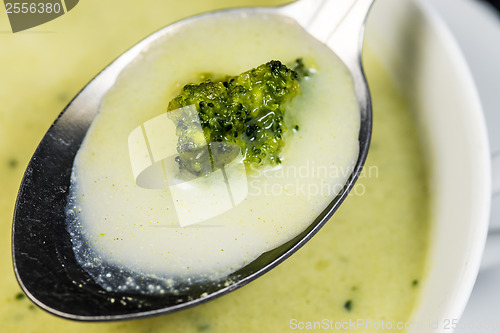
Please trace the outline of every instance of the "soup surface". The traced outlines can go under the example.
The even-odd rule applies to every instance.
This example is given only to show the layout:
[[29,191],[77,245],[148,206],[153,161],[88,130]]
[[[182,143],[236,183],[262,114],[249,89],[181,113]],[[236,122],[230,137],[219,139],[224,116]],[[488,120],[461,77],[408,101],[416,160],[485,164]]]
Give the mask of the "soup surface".
[[[187,279],[221,279],[254,260],[262,253],[275,248],[299,234],[317,217],[345,185],[358,156],[359,110],[349,74],[341,62],[328,48],[311,37],[293,21],[272,15],[250,15],[232,14],[205,19],[182,28],[158,41],[126,69],[106,97],[76,157],[72,175],[71,198],[68,204],[68,225],[77,259],[96,281],[109,290],[126,290],[145,293],[175,292],[176,281],[183,282]],[[314,69],[313,74],[300,80],[300,92],[288,106],[285,121],[290,129],[284,133],[285,145],[281,154],[281,164],[274,168],[252,170],[236,159],[221,170],[217,170],[205,176],[185,179],[175,161],[177,142],[175,125],[169,118],[170,113],[179,113],[185,122],[193,122],[192,116],[185,108],[166,112],[167,102],[176,96],[184,84],[195,81],[201,73],[236,74],[273,59],[292,64],[298,56]],[[167,186],[156,186],[155,182],[164,183],[163,171],[148,177],[147,189],[133,176],[149,166],[154,171],[152,162],[165,171]],[[155,281],[143,282],[148,276]]]
[[[374,56],[367,52],[365,56],[365,67],[373,96],[374,118],[373,140],[365,170],[353,192],[323,229],[296,254],[272,271],[248,285],[228,295],[192,309],[151,319],[114,323],[76,323],[54,317],[37,308],[21,294],[12,270],[10,240],[12,213],[19,184],[26,165],[42,136],[60,111],[95,74],[125,49],[153,31],[177,19],[199,12],[231,5],[274,4],[279,2],[223,1],[219,0],[178,2],[170,1],[143,1],[140,7],[120,1],[105,1],[90,0],[80,3],[69,14],[26,33],[10,34],[5,15],[0,16],[0,46],[0,99],[3,103],[0,112],[0,225],[2,229],[0,248],[0,327],[7,332],[117,332],[266,332],[288,332],[302,323],[329,320],[334,324],[360,319],[366,322],[405,322],[409,319],[418,299],[425,272],[429,231],[429,203],[425,162],[414,120],[405,100]],[[370,331],[368,327],[362,326],[353,331]]]

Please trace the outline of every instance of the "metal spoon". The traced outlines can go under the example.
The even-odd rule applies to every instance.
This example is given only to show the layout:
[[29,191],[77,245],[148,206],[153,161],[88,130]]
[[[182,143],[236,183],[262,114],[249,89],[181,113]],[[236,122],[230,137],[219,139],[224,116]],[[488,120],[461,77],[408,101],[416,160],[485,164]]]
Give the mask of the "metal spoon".
[[232,13],[255,13],[283,15],[294,19],[313,36],[328,45],[345,63],[352,75],[361,113],[361,124],[359,136],[359,156],[353,173],[342,191],[304,232],[278,248],[265,253],[248,265],[233,274],[234,283],[226,286],[215,283],[193,284],[189,290],[177,295],[154,296],[109,292],[97,284],[76,261],[69,235],[66,230],[65,209],[74,158],[99,107],[101,99],[112,86],[120,72],[143,50],[158,39],[179,27],[190,24],[202,16],[193,17],[171,25],[156,32],[127,51],[95,77],[73,100],[60,115],[45,135],[29,163],[20,188],[14,214],[12,238],[12,250],[15,274],[22,289],[33,302],[46,311],[65,318],[84,321],[102,321],[132,319],[167,313],[193,306],[223,295],[244,285],[278,265],[307,242],[328,220],[344,200],[360,173],[368,152],[372,122],[370,97],[361,64],[361,49],[365,19],[374,0],[299,0],[289,5],[272,8],[243,8],[203,14],[215,17]]

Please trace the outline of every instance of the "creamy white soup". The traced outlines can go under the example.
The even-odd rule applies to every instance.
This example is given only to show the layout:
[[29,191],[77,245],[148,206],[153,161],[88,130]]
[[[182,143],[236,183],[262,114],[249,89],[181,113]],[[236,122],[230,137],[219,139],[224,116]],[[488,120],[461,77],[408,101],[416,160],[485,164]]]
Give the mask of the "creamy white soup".
[[[204,19],[181,28],[157,42],[143,53],[120,76],[112,89],[105,98],[76,157],[72,176],[71,199],[68,205],[68,228],[72,237],[77,260],[101,285],[110,290],[138,290],[149,293],[165,293],[179,281],[190,279],[220,279],[251,262],[264,252],[275,248],[291,239],[306,228],[340,192],[351,173],[358,156],[359,109],[348,71],[330,50],[310,36],[292,20],[273,15],[226,14]],[[289,130],[284,133],[285,144],[280,156],[282,163],[273,168],[247,167],[237,158],[222,170],[188,180],[183,179],[175,160],[177,139],[175,126],[166,113],[168,102],[177,95],[186,83],[196,82],[201,73],[208,73],[236,75],[271,60],[279,60],[285,64],[292,64],[296,58],[302,58],[306,66],[311,67],[311,75],[300,80],[300,91],[287,108],[285,122]],[[166,172],[166,186],[155,186],[155,182],[163,182],[164,178],[151,176],[146,185],[140,185],[139,174],[154,162]],[[159,285],[140,285],[144,275],[163,280]],[[193,115],[185,108],[168,112],[179,113],[184,122]],[[120,277],[112,273],[108,264],[126,272]]]

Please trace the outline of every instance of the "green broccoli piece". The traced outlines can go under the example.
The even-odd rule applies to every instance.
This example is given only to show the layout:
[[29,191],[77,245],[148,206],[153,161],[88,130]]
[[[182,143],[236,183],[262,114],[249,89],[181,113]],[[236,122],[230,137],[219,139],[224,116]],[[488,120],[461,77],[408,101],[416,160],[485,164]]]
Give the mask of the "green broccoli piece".
[[[246,165],[260,166],[281,164],[280,152],[284,144],[283,136],[287,129],[283,120],[287,103],[298,94],[300,87],[297,73],[278,61],[271,61],[262,65],[236,76],[220,81],[207,80],[197,85],[186,85],[180,94],[169,103],[168,112],[192,105],[196,106],[196,111],[186,111],[171,117],[176,126],[178,139],[177,148],[179,155],[176,159],[181,170],[185,170],[197,176],[209,173],[232,161],[238,155],[240,148]],[[197,112],[197,117],[189,114],[189,112]]]

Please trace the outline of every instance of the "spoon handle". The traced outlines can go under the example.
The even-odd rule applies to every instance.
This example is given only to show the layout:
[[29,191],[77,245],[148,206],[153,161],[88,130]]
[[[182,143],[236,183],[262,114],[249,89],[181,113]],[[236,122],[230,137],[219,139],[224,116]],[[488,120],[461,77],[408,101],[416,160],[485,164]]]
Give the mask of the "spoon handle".
[[310,34],[320,41],[328,45],[346,65],[353,77],[355,89],[361,101],[366,100],[368,93],[361,63],[361,54],[365,24],[366,18],[372,5],[375,0],[299,0],[288,5],[278,8],[279,13],[292,18],[305,28]]
[[[361,54],[364,32],[366,18],[372,5],[375,0],[355,0],[353,1],[345,1],[351,4],[349,8],[339,16],[335,26],[327,36],[326,43],[344,62],[351,70],[351,66],[359,66],[359,59]],[[327,3],[323,10],[325,12],[333,12],[337,10],[334,4],[338,1],[327,0]]]
[[[360,102],[362,118],[367,117],[367,112],[363,109],[371,108],[371,103],[368,88],[361,61],[361,56],[366,19],[374,0],[356,0],[348,2],[353,3],[349,9],[342,17],[327,39],[326,43],[337,55],[344,63],[351,73],[353,80],[354,88]],[[334,11],[333,4],[335,1],[327,0],[329,8]]]
[[[279,8],[278,11],[282,14],[294,19],[319,41],[326,43],[338,32],[343,35],[345,39],[356,42],[361,39],[364,28],[364,21],[374,0],[299,0],[287,5]],[[357,48],[359,43],[355,43],[355,51],[360,50]],[[345,41],[339,48],[345,47]]]

